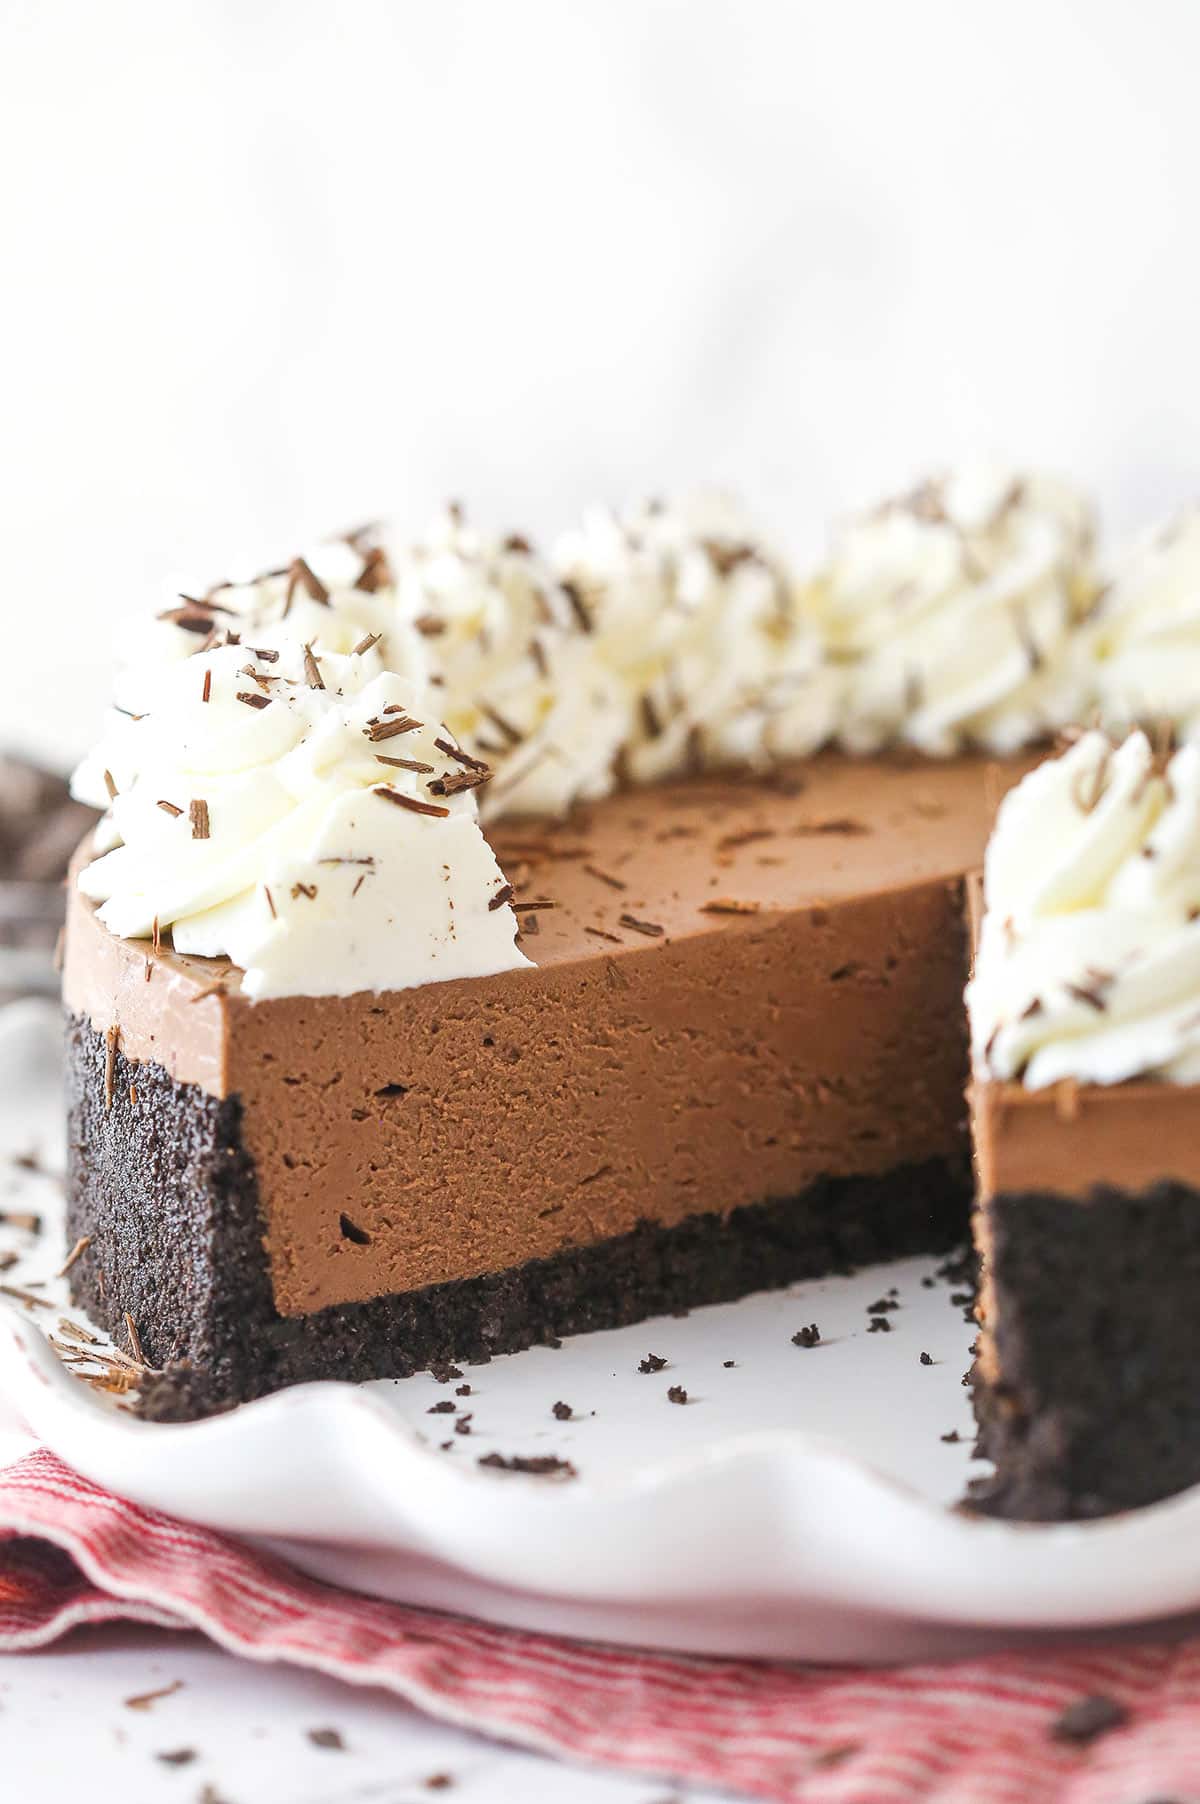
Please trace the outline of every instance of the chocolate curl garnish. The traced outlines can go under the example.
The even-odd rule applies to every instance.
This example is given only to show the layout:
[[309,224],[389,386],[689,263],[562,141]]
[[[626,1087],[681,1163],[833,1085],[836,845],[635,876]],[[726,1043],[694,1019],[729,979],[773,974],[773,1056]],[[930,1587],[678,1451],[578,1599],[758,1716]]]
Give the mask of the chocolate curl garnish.
[[285,604],[285,612],[290,609],[297,589],[301,588],[312,600],[324,605],[329,605],[329,591],[312,570],[303,558],[295,558],[288,568]]

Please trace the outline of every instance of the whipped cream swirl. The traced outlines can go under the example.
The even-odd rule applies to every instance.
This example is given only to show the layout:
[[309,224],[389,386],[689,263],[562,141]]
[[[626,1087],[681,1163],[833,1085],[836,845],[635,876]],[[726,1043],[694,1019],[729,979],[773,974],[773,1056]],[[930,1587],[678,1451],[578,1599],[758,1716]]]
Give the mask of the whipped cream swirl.
[[1008,752],[1076,719],[1085,688],[1075,630],[1090,600],[1089,560],[1093,529],[1087,505],[1071,489],[1049,478],[983,466],[963,470],[849,522],[836,537],[831,557],[807,593],[832,657],[847,676],[841,742],[858,753],[901,741],[932,755],[946,755],[969,745]]
[[486,534],[469,523],[457,506],[442,512],[402,560],[397,597],[398,616],[422,637],[429,674],[448,725],[488,757],[496,776],[480,798],[485,819],[508,813],[561,816],[577,801],[600,798],[612,791],[616,761],[628,726],[622,688],[594,657],[586,620],[573,596],[523,536]]
[[1085,734],[1065,755],[1039,765],[1003,802],[985,861],[985,913],[968,1000],[975,1071],[1037,1089],[1064,1079],[1108,1085],[1141,1076],[1183,1083],[1200,1082],[1200,745],[1185,746],[1163,770],[1144,734],[1136,731],[1117,747],[1100,731]]
[[627,719],[622,763],[633,781],[652,781],[690,768],[765,763],[810,754],[831,736],[839,688],[813,628],[797,607],[793,583],[784,564],[736,503],[721,493],[699,492],[673,503],[647,501],[622,513],[597,508],[555,547],[555,565],[586,622],[594,661],[615,679],[623,693]]
[[1200,737],[1200,507],[1193,507],[1167,526],[1140,540],[1120,563],[1099,601],[1089,635],[1096,699],[1105,723],[1123,728],[1135,722],[1167,721],[1185,738]]
[[429,692],[382,668],[377,645],[343,655],[292,643],[251,648],[244,643],[217,645],[159,672],[154,708],[128,723],[131,778],[107,772],[111,798],[94,859],[79,876],[82,892],[100,905],[100,918],[116,935],[147,938],[171,931],[176,951],[229,958],[244,971],[242,990],[252,998],[394,990],[446,979],[487,975],[528,963],[517,947],[509,889],[478,824],[475,792],[487,768],[430,715]]

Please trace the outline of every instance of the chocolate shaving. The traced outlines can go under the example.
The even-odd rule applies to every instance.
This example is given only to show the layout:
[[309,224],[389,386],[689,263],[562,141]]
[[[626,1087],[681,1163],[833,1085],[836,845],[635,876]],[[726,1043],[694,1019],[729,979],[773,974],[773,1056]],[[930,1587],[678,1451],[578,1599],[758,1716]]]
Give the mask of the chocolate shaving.
[[622,913],[619,917],[619,924],[631,930],[652,938],[662,937],[665,932],[664,927],[659,924],[639,919],[628,913]]
[[505,883],[494,894],[489,901],[488,906],[489,912],[496,910],[513,900],[514,892],[512,883]]
[[167,800],[160,800],[156,803],[157,807],[175,818],[182,816],[184,810],[180,807]]
[[1107,1005],[1107,994],[1115,980],[1114,974],[1090,967],[1083,973],[1087,981],[1082,983],[1070,983],[1063,985],[1066,993],[1098,1012],[1105,1012]]
[[140,1366],[147,1366],[139,1335],[135,1322],[129,1311],[124,1310],[124,1320],[132,1357]]
[[497,728],[509,745],[514,747],[523,743],[525,736],[491,705],[486,703],[478,703],[480,713]]
[[201,699],[203,703],[207,703],[211,700],[212,677],[212,672],[211,668],[206,668],[204,673]]
[[363,730],[364,734],[371,742],[378,742],[419,729],[422,722],[402,715],[400,719],[386,720],[377,719],[371,722]]
[[452,773],[448,772],[428,783],[427,788],[431,794],[448,797],[477,788],[488,782],[492,774],[490,770],[480,772],[464,770]]
[[201,799],[193,799],[189,806],[189,815],[191,827],[191,835],[194,840],[207,840],[210,836],[210,821],[207,801]]
[[639,706],[643,724],[647,737],[654,740],[662,735],[663,727],[649,692],[643,692],[640,698]]
[[49,1299],[39,1296],[32,1292],[10,1284],[0,1283],[0,1293],[23,1304],[26,1308],[31,1309],[40,1307],[47,1308],[52,1306]]
[[416,617],[413,623],[417,630],[424,636],[436,637],[442,635],[446,629],[446,622],[440,617],[429,612]]
[[326,687],[310,642],[305,644],[303,648],[303,661],[307,685],[314,690],[322,690]]
[[77,1239],[66,1259],[54,1276],[61,1278],[66,1275],[91,1244],[92,1238],[89,1234]]
[[793,835],[799,837],[833,835],[840,836],[857,836],[867,834],[870,830],[863,822],[847,817],[831,818],[800,823],[791,830]]
[[352,655],[363,655],[379,642],[382,636],[374,631],[364,636],[352,649]]
[[120,1034],[119,1024],[113,1024],[107,1029],[105,1039],[106,1044],[104,1084],[105,1106],[106,1111],[111,1111],[114,1099],[116,1058]]
[[450,813],[449,809],[441,805],[425,802],[418,798],[406,795],[387,786],[378,786],[373,789],[371,793],[398,806],[419,814],[437,817],[447,817]]
[[379,754],[375,754],[376,761],[386,766],[408,770],[417,774],[431,774],[435,770],[435,766],[413,760]]
[[285,610],[290,609],[296,589],[300,586],[310,598],[325,605],[329,605],[329,591],[312,570],[303,558],[295,558],[287,570],[287,584]]
[[435,747],[470,770],[481,772],[489,772],[489,767],[485,761],[473,757],[459,746],[441,736],[434,739]]
[[355,589],[363,592],[374,593],[391,585],[393,577],[387,554],[382,547],[375,546],[365,550],[363,567],[354,585]]
[[277,913],[272,894],[270,888],[264,884],[263,887],[264,896],[272,919],[277,919]]
[[597,937],[614,944],[622,944],[619,936],[593,925],[584,925],[584,932],[592,936]]
[[178,1679],[163,1687],[124,1699],[125,1707],[136,1710],[146,1710],[156,1702],[177,1692],[183,1688],[183,1681]]
[[585,863],[583,868],[587,874],[593,877],[615,890],[624,891],[628,885],[622,880],[589,863]]
[[242,692],[237,692],[236,700],[250,707],[261,710],[271,704],[272,697],[260,693]]
[[759,912],[761,905],[756,901],[748,901],[731,898],[713,898],[702,904],[700,912],[715,914],[736,915],[750,915]]
[[734,850],[759,841],[775,837],[775,829],[763,827],[750,827],[723,836],[718,840],[716,849],[721,852]]
[[593,630],[593,624],[590,612],[579,586],[569,579],[564,579],[561,584],[562,589],[568,600],[579,626],[583,632],[590,634]]
[[274,663],[279,661],[280,654],[278,649],[253,647],[249,647],[255,658],[265,662]]
[[298,881],[292,884],[290,895],[293,900],[303,896],[307,899],[316,899],[318,892],[317,885]]

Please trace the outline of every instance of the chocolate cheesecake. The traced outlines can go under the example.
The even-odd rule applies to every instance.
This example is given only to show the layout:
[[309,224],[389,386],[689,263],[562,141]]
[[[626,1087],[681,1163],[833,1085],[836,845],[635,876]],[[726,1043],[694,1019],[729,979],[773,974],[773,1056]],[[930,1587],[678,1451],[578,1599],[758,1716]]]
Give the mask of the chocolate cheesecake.
[[[75,782],[104,815],[77,862],[66,941],[71,1279],[79,1303],[146,1358],[145,1413],[187,1419],[305,1379],[394,1377],[952,1243],[974,1218],[984,1268],[975,1399],[998,1474],[979,1502],[1000,1513],[1066,1518],[1104,1513],[1200,1479],[1200,1423],[1190,1397],[1197,1162],[1188,1128],[1200,1067],[1200,750],[1181,752],[1165,777],[1145,739],[1090,738],[1046,760],[1053,735],[1095,707],[1139,714],[1195,627],[1176,605],[1200,539],[1180,534],[1099,596],[1088,508],[1064,484],[994,471],[932,482],[844,527],[823,567],[802,582],[736,511],[648,504],[621,517],[602,510],[542,561],[522,535],[480,536],[454,508],[414,547],[377,528],[164,609],[121,674],[111,728]],[[986,901],[969,995],[972,1082],[968,1115],[968,886],[987,849]],[[1200,721],[1200,697],[1186,676],[1171,694],[1174,724]]]
[[973,759],[932,763],[826,755],[769,780],[700,778],[610,797],[565,822],[511,822],[492,831],[531,968],[388,993],[247,1000],[231,965],[112,935],[83,895],[73,896],[63,990],[69,1015],[71,1233],[88,1244],[71,1271],[77,1300],[114,1331],[132,1316],[149,1363],[172,1374],[147,1391],[158,1413],[208,1411],[305,1378],[398,1376],[443,1360],[480,1358],[569,1332],[626,1322],[889,1256],[947,1246],[964,1231],[970,1186],[965,1110],[963,874],[979,865],[996,797],[1026,766]]

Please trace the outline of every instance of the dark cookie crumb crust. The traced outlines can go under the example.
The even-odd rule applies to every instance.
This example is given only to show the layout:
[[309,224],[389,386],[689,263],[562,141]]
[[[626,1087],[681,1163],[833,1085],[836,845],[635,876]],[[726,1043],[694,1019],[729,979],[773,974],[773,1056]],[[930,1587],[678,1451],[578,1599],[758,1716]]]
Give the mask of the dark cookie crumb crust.
[[1143,1505],[1200,1482],[1200,1231],[1200,1192],[1182,1184],[1162,1182],[1136,1193],[1100,1187],[1082,1202],[1046,1193],[1001,1194],[988,1205],[989,1267],[995,1294],[994,1329],[1001,1383],[989,1384],[973,1373],[980,1453],[996,1463],[997,1474],[972,1486],[971,1504],[988,1514],[1026,1520],[1088,1519]]
[[143,1391],[143,1414],[162,1420],[190,1420],[303,1380],[400,1377],[442,1362],[473,1362],[573,1333],[616,1326],[894,1257],[947,1249],[963,1236],[970,1191],[969,1173],[939,1161],[871,1177],[823,1178],[795,1198],[699,1216],[668,1230],[648,1223],[618,1238],[500,1273],[284,1319],[275,1312],[263,1243],[255,1171],[241,1141],[241,1104],[174,1081],[161,1065],[131,1063],[84,1019],[67,1018],[68,1237],[91,1239],[71,1270],[72,1295],[94,1320],[121,1339],[128,1310],[151,1365],[164,1369]]

